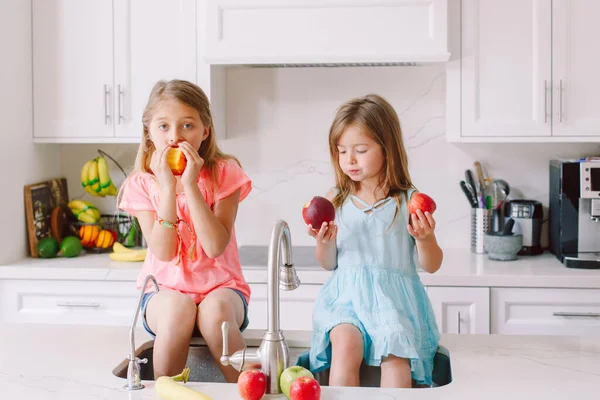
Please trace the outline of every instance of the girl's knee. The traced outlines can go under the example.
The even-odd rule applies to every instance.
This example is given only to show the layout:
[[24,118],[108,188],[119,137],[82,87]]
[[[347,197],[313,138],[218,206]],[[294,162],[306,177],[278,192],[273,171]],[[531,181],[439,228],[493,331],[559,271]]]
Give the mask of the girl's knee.
[[[235,307],[239,305],[227,292],[222,292],[218,293],[212,293],[203,300],[198,307],[198,323],[201,329],[213,329],[220,330],[223,321],[236,322],[238,313]],[[232,292],[235,296],[239,297],[238,295],[229,289],[225,289]],[[238,299],[241,303],[241,299]]]
[[158,293],[151,300],[148,306],[147,313],[147,319],[151,327],[155,324],[157,329],[156,334],[163,333],[175,334],[179,332],[186,335],[192,331],[194,327],[197,310],[194,302],[189,296],[176,292]]
[[332,348],[333,358],[337,355],[343,356],[345,360],[357,362],[361,362],[363,357],[364,349],[364,343],[359,329],[352,325],[348,324],[340,324],[333,328],[330,333],[330,337]]

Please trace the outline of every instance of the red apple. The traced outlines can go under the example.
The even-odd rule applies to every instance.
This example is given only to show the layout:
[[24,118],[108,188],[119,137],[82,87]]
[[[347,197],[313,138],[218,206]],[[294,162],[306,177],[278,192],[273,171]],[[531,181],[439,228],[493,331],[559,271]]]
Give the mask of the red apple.
[[429,196],[423,193],[418,192],[413,194],[408,204],[408,207],[410,215],[415,214],[417,210],[421,210],[424,214],[427,210],[431,214],[435,213],[436,208],[436,204],[434,200]]
[[282,373],[280,377],[280,388],[283,394],[288,398],[290,397],[290,391],[292,383],[301,376],[313,378],[314,377],[310,370],[298,365],[294,365],[285,369]]
[[296,379],[292,384],[290,391],[290,400],[320,400],[321,389],[319,383],[315,379],[310,377],[303,376]]
[[302,210],[302,216],[306,224],[311,226],[316,230],[320,229],[323,222],[330,222],[335,220],[335,210],[333,204],[327,199],[316,195],[311,201],[305,204]]
[[260,369],[249,369],[243,371],[239,376],[237,384],[240,396],[245,400],[258,400],[262,398],[266,391],[266,376]]
[[177,147],[172,147],[168,149],[167,158],[167,163],[174,175],[182,175],[185,168],[187,164],[187,161],[184,154],[182,150]]

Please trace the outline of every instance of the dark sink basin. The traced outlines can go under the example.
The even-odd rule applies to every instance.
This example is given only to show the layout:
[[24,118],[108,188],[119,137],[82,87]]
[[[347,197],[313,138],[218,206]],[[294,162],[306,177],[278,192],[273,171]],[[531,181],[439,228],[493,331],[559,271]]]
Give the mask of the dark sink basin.
[[[217,364],[212,357],[208,348],[204,343],[197,341],[190,345],[186,366],[190,367],[189,382],[209,382],[226,383]],[[434,387],[446,385],[451,382],[451,369],[448,351],[444,348],[440,347],[434,361],[435,362],[433,374]],[[147,358],[149,362],[140,365],[141,373],[141,379],[149,381],[154,380],[153,365],[153,347],[154,341],[148,341],[137,349],[136,354],[140,359]],[[378,387],[380,382],[380,368],[363,365],[360,370],[361,386],[366,387]],[[301,360],[301,366],[306,358],[300,356],[307,352],[309,348],[289,346],[290,365],[298,364],[299,357]],[[127,374],[128,360],[124,359],[114,368],[113,373],[117,377],[126,379]],[[322,386],[327,386],[329,379],[329,369],[314,375]],[[260,342],[255,341],[247,341],[249,348],[256,348]]]

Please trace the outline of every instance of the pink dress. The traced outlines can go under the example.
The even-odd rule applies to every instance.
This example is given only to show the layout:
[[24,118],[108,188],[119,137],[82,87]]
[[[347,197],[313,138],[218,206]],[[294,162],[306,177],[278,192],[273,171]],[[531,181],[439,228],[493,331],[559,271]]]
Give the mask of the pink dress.
[[[189,296],[198,304],[212,291],[218,288],[228,288],[235,289],[242,293],[248,304],[250,299],[250,289],[243,275],[239,259],[235,228],[233,228],[230,241],[222,255],[215,258],[207,257],[199,242],[195,246],[195,256],[193,260],[188,257],[191,246],[191,235],[184,223],[179,223],[178,226],[182,241],[181,258],[179,265],[175,265],[177,258],[170,261],[162,261],[155,257],[150,247],[137,281],[137,288],[140,289],[146,276],[151,273],[156,279],[160,287],[176,290]],[[240,188],[240,202],[245,199],[251,190],[251,180],[234,160],[222,160],[217,163],[218,171],[217,191],[211,189],[211,185],[206,182],[207,177],[203,171],[199,174],[198,185],[208,205],[212,208],[216,202],[230,195]],[[153,175],[148,173],[135,173],[126,182],[119,208],[133,215],[135,211],[157,211],[159,207],[159,192],[157,182]],[[190,212],[184,193],[177,193],[176,198],[177,217],[187,222],[192,227]],[[153,291],[150,284],[145,292]]]

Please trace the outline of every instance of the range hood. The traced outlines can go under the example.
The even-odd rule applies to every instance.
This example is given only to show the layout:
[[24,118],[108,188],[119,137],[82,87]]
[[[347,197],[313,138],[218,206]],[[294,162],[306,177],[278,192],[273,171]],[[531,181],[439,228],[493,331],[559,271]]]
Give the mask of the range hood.
[[270,67],[297,67],[380,66],[413,65],[446,62],[449,58],[447,35],[447,0],[207,0],[206,7],[206,49],[205,62],[215,65],[231,65]]

